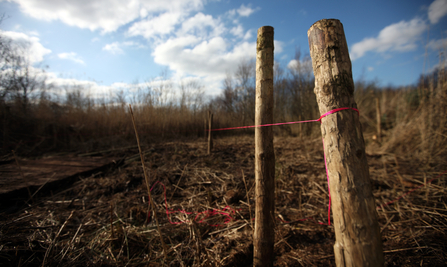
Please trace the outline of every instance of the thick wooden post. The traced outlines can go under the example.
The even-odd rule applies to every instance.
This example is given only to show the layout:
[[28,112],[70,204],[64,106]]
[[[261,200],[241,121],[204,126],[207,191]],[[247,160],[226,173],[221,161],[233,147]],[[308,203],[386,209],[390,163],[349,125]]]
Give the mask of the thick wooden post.
[[[257,127],[255,130],[255,178],[256,184],[255,188],[256,200],[255,219],[254,244],[254,259],[253,266],[273,266],[273,253],[275,233],[274,217],[274,212],[275,204],[274,200],[275,186],[274,180],[275,170],[275,158],[273,144],[273,129],[270,127]],[[273,123],[273,91],[274,35],[274,28],[269,26],[265,26],[258,29],[257,44],[256,73],[256,99],[255,122],[256,125],[268,124]]]
[[377,128],[377,139],[380,144],[381,141],[382,132],[381,127],[381,116],[380,105],[379,98],[376,98],[376,110]]
[[[329,176],[329,183],[332,200],[333,222],[336,239],[334,247],[336,266],[383,266],[384,262],[382,243],[375,204],[371,186],[363,136],[358,114],[353,110],[344,110],[328,115],[322,119],[321,130],[324,142],[324,148]],[[336,108],[348,107],[357,108],[353,97],[354,86],[348,49],[344,33],[343,26],[339,20],[333,19],[324,19],[313,24],[308,31],[309,44],[315,78],[315,92],[321,115]]]
[[209,126],[208,135],[208,155],[210,155],[213,147],[212,132],[212,127],[213,115],[210,110],[208,113]]

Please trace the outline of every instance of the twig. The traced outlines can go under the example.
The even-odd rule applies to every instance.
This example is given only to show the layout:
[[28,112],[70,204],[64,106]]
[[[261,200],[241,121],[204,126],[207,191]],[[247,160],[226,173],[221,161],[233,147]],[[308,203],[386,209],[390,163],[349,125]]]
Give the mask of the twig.
[[444,232],[438,229],[434,226],[430,224],[421,218],[418,218],[423,222],[427,225],[427,226],[432,228],[436,231],[443,233],[444,233]]
[[422,247],[418,247],[408,248],[396,249],[392,250],[384,251],[384,253],[390,253],[403,251],[412,250],[416,249],[417,250],[425,248],[429,248],[428,246],[424,246]]
[[[327,197],[328,195],[327,189],[326,191],[322,186],[315,182],[313,183],[322,191],[323,195],[324,193]],[[320,194],[316,194],[319,196],[320,196]]]
[[67,253],[69,251],[70,247],[76,238],[80,230],[83,225],[82,223],[81,223],[72,239],[67,246],[67,247],[60,261],[61,264],[62,262],[62,261]]
[[208,234],[210,235],[215,234],[226,231],[231,230],[237,228],[236,230],[240,229],[241,228],[246,226],[247,224],[246,222],[241,225],[240,225],[237,223],[236,223],[233,225],[229,226],[226,228],[214,231]]
[[[146,183],[149,198],[151,207],[153,211],[154,217],[156,222],[157,228],[160,238],[160,239],[163,249],[165,263],[167,260],[167,249],[165,243],[164,243],[162,234],[160,229],[158,220],[157,215],[155,211],[155,206],[152,199],[151,194],[149,183],[149,179],[147,173],[144,162],[144,156],[141,149],[140,142],[138,134],[136,127],[133,111],[131,106],[129,103],[129,108],[131,115],[133,125],[137,141],[139,151],[142,165]],[[148,211],[148,215],[149,213],[151,211]]]
[[13,221],[6,223],[2,225],[0,225],[0,227],[3,227],[7,225],[12,224],[19,221],[23,219],[34,215],[35,214],[30,214],[26,215],[17,219],[13,220]]
[[384,231],[391,222],[391,221],[395,216],[396,215],[392,215],[391,218],[388,219],[386,223],[383,227],[381,231],[381,233]]
[[171,196],[168,201],[169,203],[172,199],[172,197],[173,197],[176,190],[179,185],[180,182],[186,169],[188,164],[186,164],[178,181],[171,195]]

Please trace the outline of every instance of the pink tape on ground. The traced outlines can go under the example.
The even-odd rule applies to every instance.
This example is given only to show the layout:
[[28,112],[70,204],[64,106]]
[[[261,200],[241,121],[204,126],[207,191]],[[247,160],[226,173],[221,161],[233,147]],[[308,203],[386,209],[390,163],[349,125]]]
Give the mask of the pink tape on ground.
[[[186,215],[197,214],[193,220],[199,223],[206,223],[205,220],[213,216],[224,216],[225,218],[224,223],[226,224],[235,220],[233,217],[237,211],[229,206],[224,207],[222,210],[216,209],[199,212],[190,212],[183,210],[169,210],[166,195],[166,189],[165,185],[158,181],[150,189],[151,191],[158,184],[162,185],[164,190],[164,197],[166,213],[168,219],[171,224],[181,224],[188,221],[171,222],[170,214],[177,213],[181,213]],[[210,131],[219,131],[241,129],[260,127],[283,125],[312,122],[320,122],[325,117],[336,112],[350,109],[355,110],[359,114],[358,109],[354,108],[344,107],[331,110],[322,115],[318,120],[312,120],[289,122],[249,126],[247,126],[213,129]],[[328,223],[317,222],[311,217],[290,222],[278,219],[284,223],[290,223],[309,220],[312,220],[321,225],[331,225],[330,217],[331,203],[331,199],[329,181],[329,176],[325,153],[324,156],[325,167],[328,185],[328,194],[329,198],[328,211]],[[447,170],[425,183],[405,193],[393,200],[377,207],[378,210],[399,200],[414,191],[432,182],[447,173]],[[208,224],[216,227],[225,225],[219,224]],[[150,214],[148,214],[148,221],[150,221]],[[324,148],[324,140],[322,140],[323,144],[323,150]]]

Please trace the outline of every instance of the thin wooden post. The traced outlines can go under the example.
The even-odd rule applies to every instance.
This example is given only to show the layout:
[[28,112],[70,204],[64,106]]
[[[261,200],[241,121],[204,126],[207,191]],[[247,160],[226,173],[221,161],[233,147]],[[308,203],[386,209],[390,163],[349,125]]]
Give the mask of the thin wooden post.
[[[330,193],[332,198],[333,221],[336,239],[334,247],[336,266],[383,266],[384,262],[382,242],[377,217],[377,213],[371,186],[363,136],[358,114],[353,110],[343,110],[324,117],[321,122],[321,130],[325,147],[324,150],[329,178]],[[356,108],[357,106],[354,100],[354,83],[352,77],[351,64],[343,26],[339,20],[333,19],[324,19],[313,24],[308,31],[309,44],[315,78],[315,92],[321,115],[336,108],[348,107]]]
[[[273,266],[273,255],[275,231],[274,217],[274,210],[275,204],[274,200],[275,186],[274,178],[275,172],[275,158],[273,144],[273,129],[270,127],[257,127],[255,130],[255,178],[256,184],[255,188],[256,200],[255,216],[254,247],[254,257],[253,266]],[[255,124],[258,125],[273,123],[273,89],[274,37],[274,28],[269,26],[265,26],[258,29],[257,44],[256,73],[256,101]]]
[[208,136],[207,131],[208,133],[207,128],[208,128],[207,125],[207,120],[205,117],[204,122],[204,139],[207,140]]
[[377,127],[377,139],[380,144],[381,141],[382,132],[381,127],[381,114],[379,98],[376,98],[376,109]]
[[213,115],[210,110],[208,113],[209,124],[208,135],[208,155],[210,155],[213,147],[212,133],[212,129]]
[[[131,116],[133,126],[139,151],[141,161],[147,189],[149,200],[149,204],[152,210],[155,220],[158,232],[160,237],[160,241],[162,245],[164,257],[163,267],[165,265],[164,264],[167,260],[167,248],[163,240],[163,238],[162,233],[160,229],[154,202],[151,193],[149,181],[149,176],[147,172],[147,168],[145,166],[144,154],[143,154],[140,143],[139,136],[137,130],[134,116],[132,108],[130,104],[129,103],[129,108]],[[148,208],[148,215],[150,211]]]

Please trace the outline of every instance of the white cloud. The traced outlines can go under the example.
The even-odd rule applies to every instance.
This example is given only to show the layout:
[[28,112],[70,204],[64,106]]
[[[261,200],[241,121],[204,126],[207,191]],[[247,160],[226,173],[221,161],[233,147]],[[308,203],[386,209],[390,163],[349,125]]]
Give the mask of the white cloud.
[[427,47],[431,48],[431,49],[436,51],[443,50],[447,48],[447,38],[443,38],[445,39],[431,40],[427,45]]
[[221,23],[219,19],[215,19],[210,15],[206,15],[200,12],[193,17],[189,18],[182,23],[182,27],[176,34],[179,36],[187,34],[193,34],[197,36],[202,38],[219,36],[223,34],[226,30],[225,26]]
[[58,88],[63,88],[67,86],[71,86],[75,87],[77,86],[85,88],[89,88],[94,86],[98,86],[96,82],[92,81],[81,80],[70,78],[63,78],[57,77],[55,73],[48,73],[47,78],[46,80],[47,84],[51,84],[57,87]]
[[148,14],[148,10],[145,8],[141,8],[140,12],[140,16],[141,18],[145,18]]
[[227,42],[223,37],[216,37],[202,41],[196,37],[191,36],[186,37],[172,38],[165,42],[160,44],[154,49],[153,56],[156,63],[167,66],[180,74],[188,74],[202,77],[215,75],[221,78],[225,76],[226,71],[235,69],[240,60],[249,57],[254,57],[256,50],[255,43],[242,42],[229,49]]
[[181,20],[184,16],[184,14],[180,12],[167,12],[155,17],[151,17],[141,21],[135,23],[129,28],[128,33],[131,36],[136,36],[140,35],[148,39],[153,38],[158,36],[162,36],[173,32],[176,25],[180,23]]
[[242,4],[239,9],[236,10],[239,15],[239,16],[243,17],[247,17],[251,15],[253,13],[258,10],[258,8],[256,9],[252,9],[249,4],[249,6],[244,6],[246,5]]
[[[204,80],[206,85],[220,86],[226,72],[236,69],[241,60],[254,57],[256,53],[256,44],[252,41],[256,34],[251,30],[245,30],[239,19],[250,16],[259,9],[251,6],[242,4],[239,8],[226,12],[220,16],[216,17],[200,12],[207,0],[131,0],[127,1],[109,0],[38,0],[10,0],[18,3],[23,13],[35,18],[48,21],[57,20],[69,25],[94,31],[98,30],[103,33],[112,32],[123,26],[119,32],[124,31],[127,37],[143,37],[148,40],[148,45],[152,47],[154,61],[173,70],[174,77],[193,76],[200,77]],[[129,38],[128,41],[113,42],[103,45],[102,50],[115,54],[124,54],[127,47],[141,48],[145,46],[133,41],[138,40]],[[74,52],[59,54],[59,57],[81,63],[81,59]],[[281,53],[283,46],[282,42],[275,41],[275,53]],[[95,37],[90,42],[96,42],[100,39]],[[85,84],[94,87],[99,86],[89,83]],[[75,82],[65,80],[58,82]]]
[[242,26],[240,25],[236,25],[238,26],[233,27],[230,31],[233,35],[238,37],[243,38],[244,36],[244,30]]
[[12,0],[20,5],[21,10],[32,17],[46,21],[59,20],[69,25],[92,30],[100,29],[104,32],[112,32],[120,27],[141,17],[145,17],[149,14],[153,14],[169,12],[180,12],[185,14],[202,9],[204,4],[205,0],[133,0],[127,1],[91,0],[78,0],[74,1],[68,0]]
[[[165,34],[153,32],[151,27],[143,27],[146,31],[132,31],[136,35],[140,34],[152,41],[153,47],[153,51],[152,55],[155,63],[168,67],[173,70],[175,77],[191,76],[200,77],[206,81],[207,86],[211,85],[216,87],[224,77],[227,71],[235,69],[241,60],[255,56],[256,50],[255,43],[247,41],[252,37],[251,31],[244,32],[243,26],[228,17],[229,11],[223,16],[218,18],[198,12],[194,15],[189,17],[180,17],[176,24],[172,23],[168,25],[171,29]],[[282,42],[276,42],[278,51],[282,51]],[[228,23],[231,26],[227,28]]]
[[293,59],[288,63],[287,68],[292,69],[297,68],[299,65],[297,60],[295,59]]
[[288,69],[299,72],[303,71],[307,71],[312,70],[312,64],[311,60],[297,61],[299,60],[293,59],[288,63],[287,67]]
[[236,14],[236,9],[233,9],[226,12],[226,14],[227,16],[231,18],[235,16]]
[[281,53],[283,50],[283,43],[282,41],[274,40],[274,53],[277,54]]
[[73,61],[73,62],[85,65],[84,61],[81,59],[79,57],[75,52],[72,52],[68,53],[59,53],[58,56],[61,59],[65,59]]
[[168,35],[185,36],[193,34],[200,38],[206,38],[218,36],[224,33],[226,29],[223,23],[221,23],[219,19],[214,19],[211,15],[206,15],[200,12],[191,17],[187,18],[187,14],[179,12],[167,12],[156,17],[151,17],[135,23],[129,28],[128,33],[131,36],[141,36],[157,43],[163,41]]
[[113,42],[115,43],[108,44],[103,47],[102,50],[107,51],[111,53],[116,55],[117,54],[123,54],[124,52],[121,48],[121,46],[119,42]]
[[[62,99],[66,97],[68,93],[72,93],[78,91],[80,91],[83,96],[99,100],[110,99],[116,96],[116,93],[120,91],[123,88],[115,84],[109,85],[101,85],[94,81],[88,80],[80,80],[72,78],[68,78],[58,77],[57,73],[51,72],[46,72],[42,74],[46,76],[45,81],[49,88],[56,88],[57,90],[49,91],[57,96],[62,98]],[[132,85],[128,85],[129,87]]]
[[447,0],[436,0],[429,6],[428,15],[429,19],[432,24],[434,24],[438,23],[441,18],[446,15],[447,15]]
[[252,31],[250,30],[248,30],[244,36],[243,40],[246,41],[251,38],[252,38]]
[[0,34],[6,38],[11,40],[13,46],[19,51],[20,55],[28,59],[30,64],[33,64],[41,62],[44,60],[44,56],[51,53],[51,50],[47,49],[41,44],[39,38],[34,36],[30,36],[24,33],[19,32],[7,31],[1,31],[0,29]]
[[[186,18],[177,25],[175,31],[169,36],[163,36],[159,35],[159,38],[154,38],[154,46],[152,55],[155,63],[169,67],[174,73],[174,77],[183,77],[187,76],[200,77],[204,82],[208,94],[216,94],[221,86],[221,81],[225,76],[227,72],[235,70],[242,60],[254,58],[256,54],[256,43],[252,41],[252,30],[245,31],[243,25],[234,17],[239,16],[248,16],[256,10],[242,5],[239,9],[231,10],[227,12],[222,16],[216,18],[199,12],[193,16]],[[275,40],[275,52],[280,54],[283,50],[283,43]]]
[[381,30],[379,34],[376,38],[366,38],[352,46],[350,56],[353,61],[365,55],[366,52],[372,51],[380,53],[391,51],[395,51],[402,52],[414,50],[417,46],[416,42],[420,39],[421,35],[427,27],[426,23],[420,19],[416,18],[410,21],[403,21],[388,26]]
[[146,48],[146,46],[140,43],[133,41],[126,41],[121,44],[127,47],[142,48]]
[[119,42],[114,42],[110,44],[106,44],[102,49],[102,50],[107,51],[113,54],[124,54],[123,46],[124,47],[144,48],[147,47],[135,41],[126,41],[121,43]]
[[374,71],[374,67],[369,66],[367,69],[367,70],[371,72]]

